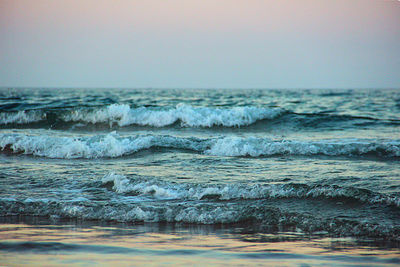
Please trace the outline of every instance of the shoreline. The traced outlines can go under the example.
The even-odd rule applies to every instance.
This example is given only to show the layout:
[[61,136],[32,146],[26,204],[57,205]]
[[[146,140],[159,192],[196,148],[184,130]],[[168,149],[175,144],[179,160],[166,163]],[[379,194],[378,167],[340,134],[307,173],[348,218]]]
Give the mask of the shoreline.
[[26,216],[24,223],[20,220],[0,220],[0,263],[8,266],[41,265],[55,266],[72,265],[108,265],[112,264],[121,265],[151,264],[156,266],[170,264],[179,266],[188,265],[211,265],[218,266],[226,264],[239,265],[293,265],[306,264],[351,265],[366,264],[374,266],[388,266],[400,264],[400,244],[381,243],[370,240],[362,240],[352,237],[332,237],[291,232],[264,233],[252,232],[248,229],[223,225],[182,225],[163,223],[128,224],[104,222],[84,222],[74,223],[69,220],[51,224],[43,218],[37,217],[30,220]]

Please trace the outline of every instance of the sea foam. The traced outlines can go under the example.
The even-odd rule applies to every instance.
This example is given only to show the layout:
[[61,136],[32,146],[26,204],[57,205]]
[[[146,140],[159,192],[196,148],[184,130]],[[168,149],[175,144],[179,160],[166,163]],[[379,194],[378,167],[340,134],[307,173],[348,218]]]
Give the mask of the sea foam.
[[179,104],[174,108],[163,110],[145,107],[133,108],[125,104],[114,104],[101,109],[92,111],[77,110],[63,116],[63,120],[68,121],[78,121],[90,123],[109,123],[111,127],[114,124],[121,126],[133,125],[132,124],[145,126],[162,127],[170,125],[180,121],[182,126],[195,127],[210,127],[215,126],[236,127],[249,125],[259,120],[268,119],[272,119],[282,114],[284,111],[278,108],[273,109],[269,108],[247,107],[237,107],[225,109],[202,107],[194,107],[183,104]]
[[243,223],[243,226],[248,226],[250,221],[252,227],[263,226],[271,227],[271,229],[289,229],[303,232],[314,233],[324,232],[339,236],[350,236],[383,237],[388,240],[399,240],[399,225],[389,225],[366,221],[357,217],[344,219],[340,216],[326,217],[320,214],[314,214],[291,211],[286,211],[280,208],[275,208],[257,201],[229,203],[225,202],[200,202],[195,204],[191,201],[178,203],[168,201],[157,203],[137,203],[111,202],[106,204],[93,202],[89,205],[83,205],[78,202],[55,201],[45,202],[39,199],[31,199],[30,203],[21,199],[16,201],[9,199],[0,199],[0,215],[7,216],[22,213],[26,215],[39,216],[46,216],[50,218],[66,218],[84,220],[93,220],[127,222],[176,222],[202,224],[220,224]]
[[16,153],[23,152],[21,153],[51,158],[64,158],[68,159],[73,158],[87,158],[110,157],[116,157],[135,152],[141,149],[151,147],[151,141],[153,137],[143,137],[136,139],[117,138],[114,134],[110,134],[103,136],[96,136],[89,138],[82,137],[78,138],[45,136],[33,136],[13,134],[11,135],[1,135],[0,140],[0,146],[3,150],[8,146]]
[[400,207],[400,198],[396,196],[382,194],[373,192],[369,190],[352,187],[342,187],[335,185],[312,185],[288,183],[279,184],[246,184],[242,183],[224,184],[213,184],[215,185],[187,183],[182,184],[171,182],[166,182],[153,179],[130,179],[123,175],[111,172],[105,175],[101,180],[103,184],[112,183],[112,188],[116,193],[140,196],[151,197],[158,199],[195,200],[214,200],[267,199],[292,198],[306,199],[307,198],[346,199],[352,199],[363,203],[378,204],[378,203]]
[[201,142],[193,138],[181,138],[169,136],[157,136],[149,135],[129,137],[120,137],[117,133],[113,132],[105,135],[97,135],[90,137],[57,137],[44,135],[38,136],[34,136],[19,134],[0,134],[0,148],[3,150],[10,149],[15,153],[21,153],[51,158],[63,158],[67,159],[78,158],[89,158],[118,157],[128,155],[139,151],[153,147],[160,147],[182,149],[187,149],[199,151],[204,150],[204,145],[207,145],[207,141]]
[[309,155],[346,156],[371,154],[400,157],[400,140],[394,140],[386,141],[349,139],[310,141],[284,140],[278,141],[262,138],[249,138],[227,137],[216,140],[210,148],[204,152],[207,154],[221,156],[249,156],[253,157],[279,155]]
[[34,136],[19,134],[0,134],[0,148],[10,150],[15,153],[21,153],[52,158],[88,158],[119,157],[129,155],[139,151],[151,148],[159,148],[189,150],[199,153],[215,156],[227,156],[231,157],[244,156],[256,157],[282,155],[307,156],[319,155],[332,156],[356,156],[369,155],[389,157],[400,157],[400,140],[368,140],[348,139],[309,141],[287,140],[273,140],[265,138],[247,138],[229,137],[202,139],[177,137],[166,135],[141,135],[125,137],[120,136],[115,132],[104,135],[97,135],[89,137],[59,137],[43,135],[39,136]]
[[0,113],[0,124],[6,124],[4,125],[11,124],[25,124],[29,123],[36,122],[43,120],[47,117],[45,113],[30,111],[32,112],[22,111],[18,111],[20,112],[14,112]]

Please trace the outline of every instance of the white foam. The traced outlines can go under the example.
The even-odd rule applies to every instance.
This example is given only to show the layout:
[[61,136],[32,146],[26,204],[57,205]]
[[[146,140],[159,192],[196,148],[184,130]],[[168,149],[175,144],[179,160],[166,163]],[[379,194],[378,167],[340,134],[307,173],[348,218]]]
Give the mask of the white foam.
[[126,176],[117,174],[112,172],[105,175],[102,179],[102,183],[105,184],[110,182],[114,183],[112,188],[115,192],[120,193],[134,192],[141,195],[151,195],[156,198],[163,199],[174,199],[180,197],[180,193],[175,190],[171,188],[165,187],[152,183],[147,182],[143,182],[135,184],[130,184],[130,182]]
[[172,220],[177,222],[196,223],[206,224],[223,223],[232,223],[237,221],[240,216],[239,212],[237,210],[233,210],[225,208],[219,207],[208,209],[203,208],[199,207],[187,207],[189,208],[184,208],[179,211],[177,215]]
[[118,193],[122,193],[126,192],[129,188],[129,180],[123,175],[119,175],[112,172],[110,173],[109,173],[102,178],[102,182],[103,184],[111,182],[113,183],[113,189]]
[[126,214],[126,217],[130,219],[130,220],[141,221],[151,222],[155,222],[159,221],[157,215],[158,214],[147,211],[142,211],[144,210],[139,207],[135,207]]
[[163,199],[174,199],[182,197],[181,193],[169,186],[163,186],[150,182],[145,181],[136,183],[134,184],[130,184],[129,180],[123,175],[116,174],[112,172],[105,175],[102,179],[102,183],[105,184],[111,182],[113,183],[113,190],[118,193],[122,193],[133,192],[139,195],[150,195],[156,198]]
[[330,212],[316,216],[304,210],[294,210],[274,205],[265,204],[255,201],[230,201],[226,202],[216,201],[177,201],[125,202],[127,198],[121,197],[118,202],[112,201],[105,206],[102,200],[98,203],[93,202],[88,205],[77,202],[52,200],[47,202],[40,199],[30,199],[26,202],[22,199],[0,199],[1,212],[3,216],[8,216],[22,213],[29,216],[47,216],[54,221],[63,218],[75,218],[81,220],[98,220],[128,222],[176,222],[204,224],[238,223],[242,222],[254,226],[263,226],[282,227],[296,228],[295,231],[322,234],[331,233],[339,236],[348,235],[355,236],[384,237],[390,240],[397,240],[399,228],[395,223],[379,223],[379,220],[367,220],[363,218],[344,218]]
[[396,140],[387,141],[371,140],[350,140],[346,139],[338,140],[305,141],[287,140],[275,141],[270,139],[229,137],[213,139],[202,139],[155,135],[150,135],[127,137],[120,137],[116,132],[105,135],[100,135],[89,137],[59,137],[43,135],[39,136],[34,136],[19,134],[0,134],[0,149],[9,148],[16,152],[52,158],[87,158],[118,157],[132,154],[141,150],[157,147],[177,149],[185,149],[216,156],[249,156],[253,157],[279,155],[297,155],[310,156],[314,155],[345,156],[364,155],[370,153],[380,156],[393,157],[400,157],[400,141]]
[[114,104],[102,109],[89,112],[78,110],[64,116],[64,121],[81,121],[91,123],[109,123],[111,127],[114,123],[120,126],[125,126],[134,124],[138,125],[160,127],[171,125],[180,120],[183,126],[198,127],[209,127],[216,126],[235,127],[250,125],[258,120],[271,119],[276,117],[283,113],[283,109],[277,109],[250,107],[236,107],[228,109],[211,108],[203,107],[194,107],[182,104],[178,104],[175,108],[164,110],[155,109],[143,107],[137,108],[131,108],[125,104]]
[[334,140],[310,141],[301,141],[291,140],[273,141],[269,139],[251,138],[226,137],[226,138],[219,139],[204,153],[219,156],[248,156],[255,157],[262,156],[281,155],[285,154],[290,155],[323,155],[334,156],[343,155],[347,156],[354,155],[362,155],[373,152],[374,153],[382,153],[387,156],[400,156],[400,141],[352,140]]
[[12,113],[0,113],[0,124],[23,124],[41,121],[42,120],[46,118],[46,114],[45,114],[38,112],[34,112],[18,111],[20,112]]
[[112,173],[109,173],[102,178],[103,184],[113,182],[113,190],[118,193],[133,193],[140,196],[152,197],[158,199],[202,200],[205,199],[231,200],[240,199],[257,199],[298,198],[316,198],[320,197],[331,198],[338,198],[343,197],[356,199],[362,202],[373,203],[384,203],[400,207],[400,199],[397,197],[383,195],[360,189],[334,186],[310,186],[298,184],[252,184],[254,185],[242,184],[216,185],[210,186],[206,184],[180,184],[155,180],[129,180],[126,176]]
[[53,158],[64,158],[68,159],[75,158],[88,158],[111,157],[117,157],[138,151],[142,149],[151,147],[151,142],[154,137],[150,136],[144,136],[132,139],[128,138],[119,138],[115,133],[111,133],[104,136],[96,136],[89,138],[54,137],[50,136],[32,136],[16,134],[8,134],[0,135],[0,147],[3,149],[8,146],[15,152],[21,152],[32,155]]

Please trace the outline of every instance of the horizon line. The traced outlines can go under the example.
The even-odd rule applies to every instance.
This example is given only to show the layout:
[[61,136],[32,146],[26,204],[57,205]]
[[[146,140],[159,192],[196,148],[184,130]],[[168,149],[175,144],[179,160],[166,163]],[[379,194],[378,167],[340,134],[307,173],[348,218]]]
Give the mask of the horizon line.
[[103,90],[107,89],[114,90],[396,90],[400,89],[400,87],[97,87],[93,86],[85,87],[79,87],[57,86],[0,86],[0,89],[99,89]]

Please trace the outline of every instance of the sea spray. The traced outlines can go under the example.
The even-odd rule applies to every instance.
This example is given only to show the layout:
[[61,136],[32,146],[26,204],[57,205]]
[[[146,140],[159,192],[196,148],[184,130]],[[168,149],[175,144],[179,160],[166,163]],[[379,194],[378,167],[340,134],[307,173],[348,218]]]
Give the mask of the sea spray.
[[151,148],[180,149],[216,156],[227,156],[231,157],[246,156],[254,157],[282,155],[307,156],[321,155],[330,156],[357,156],[370,155],[386,157],[400,157],[400,140],[348,139],[310,141],[288,140],[273,140],[266,138],[247,138],[229,137],[202,139],[196,138],[187,138],[164,135],[139,135],[124,137],[119,136],[115,131],[110,134],[79,137],[57,137],[44,135],[38,136],[19,134],[0,134],[0,146],[1,150],[10,149],[15,153],[22,153],[51,158],[89,158],[118,157],[130,155],[139,151]]

